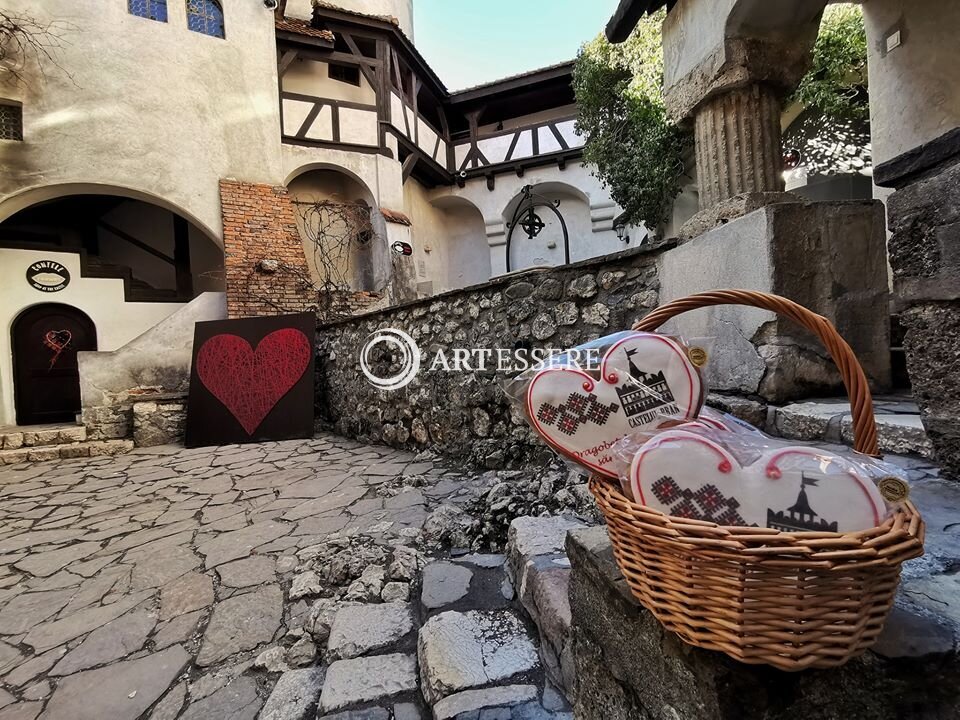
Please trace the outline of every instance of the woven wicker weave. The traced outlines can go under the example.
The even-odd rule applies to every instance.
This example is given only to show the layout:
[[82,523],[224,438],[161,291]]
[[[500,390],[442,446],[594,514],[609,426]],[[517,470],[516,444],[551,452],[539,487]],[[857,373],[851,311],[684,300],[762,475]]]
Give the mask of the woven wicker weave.
[[[907,500],[881,526],[856,533],[788,532],[756,527],[731,527],[666,515],[627,499],[616,481],[593,475],[589,486],[605,516],[616,559],[635,596],[663,625],[691,645],[721,651],[744,663],[770,665],[787,671],[838,666],[870,647],[879,635],[896,593],[902,562],[923,553],[924,524],[915,507]],[[681,312],[711,305],[740,304],[772,310],[794,320],[820,337],[837,365],[850,396],[857,452],[878,455],[872,401],[865,375],[853,353],[828,320],[782,297],[753,291],[723,290],[689,296],[662,306],[637,323],[633,329],[651,331]]]

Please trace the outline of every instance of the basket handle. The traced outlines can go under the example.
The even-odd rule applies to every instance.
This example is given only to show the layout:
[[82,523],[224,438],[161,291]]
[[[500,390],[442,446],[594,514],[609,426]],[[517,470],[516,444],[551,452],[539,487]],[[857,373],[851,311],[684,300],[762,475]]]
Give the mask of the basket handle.
[[866,376],[851,348],[839,334],[829,320],[790,300],[774,294],[745,290],[725,289],[694,294],[671,301],[657,308],[634,324],[633,329],[641,331],[653,331],[670,319],[689,310],[724,304],[746,305],[773,311],[792,320],[815,334],[827,349],[839,370],[850,400],[854,432],[854,450],[864,454],[879,457],[871,393]]

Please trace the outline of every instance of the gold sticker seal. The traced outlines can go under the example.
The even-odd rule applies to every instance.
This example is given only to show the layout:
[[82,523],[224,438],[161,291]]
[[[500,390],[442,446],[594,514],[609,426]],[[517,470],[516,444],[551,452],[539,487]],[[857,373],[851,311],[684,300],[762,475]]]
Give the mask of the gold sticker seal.
[[888,476],[881,479],[878,484],[878,488],[883,498],[887,501],[893,503],[900,502],[906,499],[909,493],[909,487],[905,481],[893,476]]
[[688,351],[688,356],[690,360],[695,366],[700,367],[706,364],[708,357],[706,352],[703,348],[697,347],[691,347]]

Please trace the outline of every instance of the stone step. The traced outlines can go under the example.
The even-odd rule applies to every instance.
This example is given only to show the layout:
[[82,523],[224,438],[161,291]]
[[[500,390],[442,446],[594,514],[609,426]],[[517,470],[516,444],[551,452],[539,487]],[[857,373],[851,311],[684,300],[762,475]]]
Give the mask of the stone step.
[[103,441],[89,441],[31,446],[22,446],[18,448],[0,450],[0,465],[10,465],[27,462],[37,462],[60,459],[107,456],[113,456],[133,450],[134,444],[132,440],[105,440]]
[[0,427],[0,450],[14,450],[24,448],[40,447],[82,442],[87,439],[86,429],[83,425],[69,424],[48,424],[46,425],[20,426],[12,426]]
[[[773,429],[777,435],[788,439],[853,444],[853,424],[849,403],[844,399],[809,400],[773,409]],[[914,454],[930,458],[933,454],[933,448],[923,426],[916,405],[908,401],[876,399],[874,403],[879,448],[883,453]]]

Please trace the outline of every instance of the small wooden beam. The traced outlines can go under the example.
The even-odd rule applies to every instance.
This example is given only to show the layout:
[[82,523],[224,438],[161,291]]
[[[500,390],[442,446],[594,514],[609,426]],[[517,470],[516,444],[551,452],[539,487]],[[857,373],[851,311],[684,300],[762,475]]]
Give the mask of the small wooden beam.
[[518,164],[515,168],[516,173],[517,177],[523,177],[524,175],[525,170],[523,166]]
[[419,153],[410,153],[405,159],[402,164],[402,182],[406,181],[412,172],[419,158]]
[[278,63],[278,75],[282,78],[285,73],[298,56],[298,51],[295,49],[289,49],[284,52]]
[[344,33],[340,33],[353,54],[357,59],[360,70],[364,75],[367,81],[372,88],[377,88],[377,80],[375,75],[367,63],[369,59],[361,53],[355,41],[350,34]]
[[557,161],[558,169],[562,171],[566,169],[566,164],[567,158],[564,156],[560,156]]
[[189,226],[186,220],[178,215],[174,215],[173,221],[174,239],[174,260],[177,295],[181,298],[193,299],[193,282],[190,259]]
[[489,191],[493,191],[495,188],[495,175],[491,173],[486,175],[486,186]]

